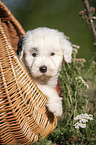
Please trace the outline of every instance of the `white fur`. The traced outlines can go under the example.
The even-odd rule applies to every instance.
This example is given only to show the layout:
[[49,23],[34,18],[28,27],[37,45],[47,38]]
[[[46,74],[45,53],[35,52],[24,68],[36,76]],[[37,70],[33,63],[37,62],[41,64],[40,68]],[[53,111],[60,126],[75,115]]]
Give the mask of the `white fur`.
[[[61,116],[62,114],[62,99],[59,97],[57,92],[55,88],[56,88],[57,81],[59,73],[61,69],[63,59],[67,62],[71,62],[72,47],[71,44],[66,38],[63,33],[56,30],[43,27],[41,27],[27,32],[24,37],[23,50],[23,54],[21,57],[21,61],[22,59],[23,63],[28,70],[33,80],[37,85],[39,88],[47,98],[48,99],[47,104],[49,111],[53,112],[53,114],[57,116]],[[42,66],[46,66],[47,68],[47,72],[45,73],[40,72],[40,67]],[[37,55],[36,57],[32,56],[33,53],[37,53]],[[51,52],[54,52],[55,55],[51,56]]]

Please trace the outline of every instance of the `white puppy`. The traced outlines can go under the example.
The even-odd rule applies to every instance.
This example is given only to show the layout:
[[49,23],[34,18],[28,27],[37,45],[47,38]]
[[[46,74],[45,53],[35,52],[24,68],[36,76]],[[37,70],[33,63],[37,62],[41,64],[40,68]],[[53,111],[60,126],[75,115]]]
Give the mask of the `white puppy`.
[[19,55],[19,59],[22,60],[22,61],[24,65],[27,69],[32,78],[32,80],[36,83],[39,88],[47,98],[48,100],[46,105],[48,106],[49,111],[53,112],[53,114],[57,116],[61,116],[62,114],[62,99],[59,97],[57,92],[55,88],[56,88],[57,81],[62,65],[63,58],[66,62],[71,62],[72,47],[71,44],[66,38],[63,33],[53,29],[42,27],[41,27],[30,31],[26,32],[25,36],[19,41],[18,46],[17,54]]

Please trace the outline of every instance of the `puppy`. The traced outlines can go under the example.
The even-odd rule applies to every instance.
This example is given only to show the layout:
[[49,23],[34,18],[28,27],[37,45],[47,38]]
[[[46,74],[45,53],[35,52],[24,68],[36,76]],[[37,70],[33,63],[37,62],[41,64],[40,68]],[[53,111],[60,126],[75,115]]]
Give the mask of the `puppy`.
[[55,88],[56,88],[56,86],[58,78],[62,65],[63,59],[67,62],[71,62],[72,47],[71,43],[67,40],[63,33],[56,30],[44,27],[40,27],[30,31],[26,32],[25,36],[19,41],[18,46],[17,54],[19,58],[22,62],[28,71],[33,80],[37,85],[38,87],[43,93],[47,98],[47,104],[49,111],[51,111],[54,115],[59,116],[61,116],[63,111],[62,108],[62,98],[59,97],[57,92]]

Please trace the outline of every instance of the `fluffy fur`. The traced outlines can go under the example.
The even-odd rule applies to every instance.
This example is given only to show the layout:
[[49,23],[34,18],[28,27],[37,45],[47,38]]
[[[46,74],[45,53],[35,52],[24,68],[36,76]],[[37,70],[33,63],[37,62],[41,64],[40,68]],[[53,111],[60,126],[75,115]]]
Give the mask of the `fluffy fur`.
[[55,88],[56,88],[57,81],[62,65],[63,59],[67,62],[71,62],[72,47],[71,43],[67,40],[63,33],[53,29],[42,27],[26,32],[25,36],[23,37],[22,41],[19,42],[18,47],[17,53],[19,56],[19,58],[27,69],[34,82],[36,83],[39,88],[47,98],[48,100],[46,105],[48,106],[49,111],[53,112],[53,114],[57,116],[61,116],[62,114],[62,99],[59,97],[57,92]]

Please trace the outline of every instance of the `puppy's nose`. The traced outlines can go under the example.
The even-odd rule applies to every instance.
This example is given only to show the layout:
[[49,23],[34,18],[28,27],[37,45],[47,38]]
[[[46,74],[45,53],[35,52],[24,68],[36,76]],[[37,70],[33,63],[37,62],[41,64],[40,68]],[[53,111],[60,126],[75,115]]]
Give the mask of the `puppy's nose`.
[[46,66],[42,66],[39,68],[40,72],[44,73],[47,72],[47,67]]

